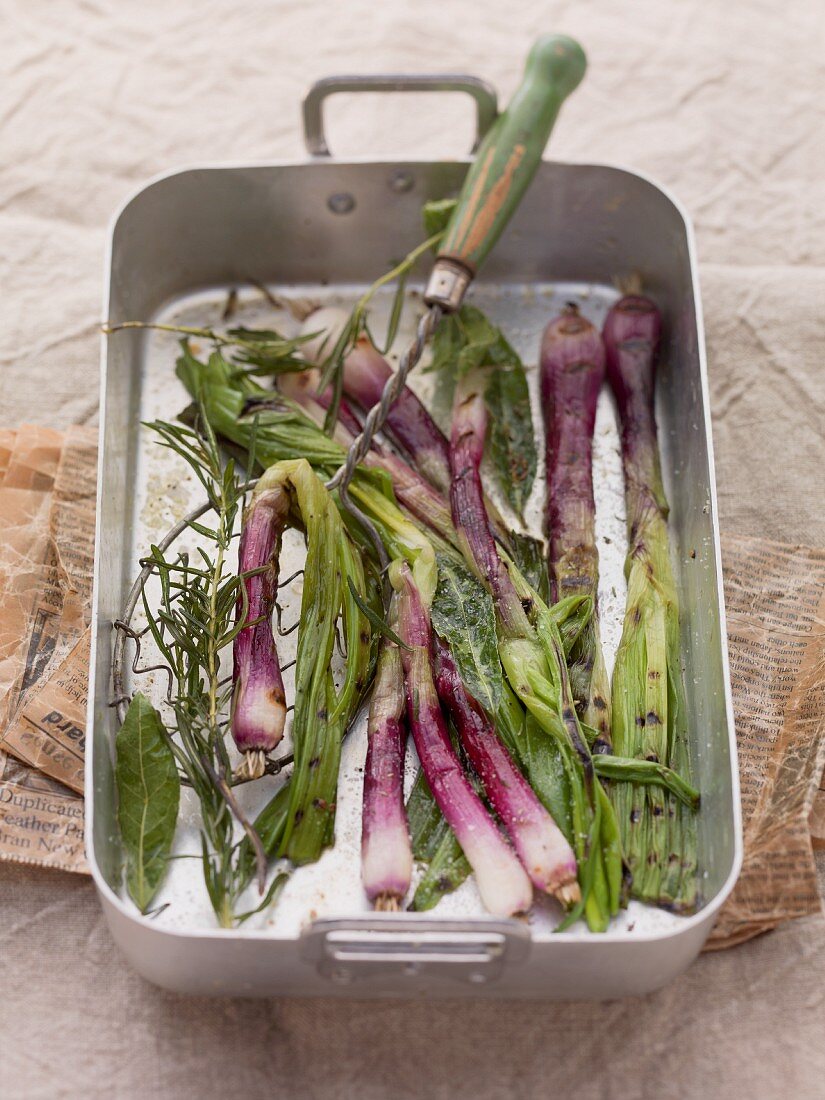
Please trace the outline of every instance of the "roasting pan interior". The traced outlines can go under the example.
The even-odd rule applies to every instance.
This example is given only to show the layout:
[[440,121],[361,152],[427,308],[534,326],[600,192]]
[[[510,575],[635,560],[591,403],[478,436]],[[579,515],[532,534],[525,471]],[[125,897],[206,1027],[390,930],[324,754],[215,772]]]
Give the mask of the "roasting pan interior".
[[[593,320],[600,321],[623,280],[638,279],[663,310],[664,334],[657,407],[665,482],[670,499],[674,570],[681,603],[685,679],[694,766],[704,803],[700,817],[700,865],[705,906],[717,907],[733,881],[739,856],[738,798],[727,675],[701,328],[688,227],[676,204],[654,184],[633,173],[610,167],[544,163],[519,212],[486,265],[474,291],[475,300],[502,325],[528,365],[536,365],[539,332],[567,298],[574,297]],[[259,281],[284,294],[346,302],[421,239],[421,203],[456,192],[467,163],[340,163],[187,170],[155,181],[126,203],[113,228],[108,321],[159,319],[190,324],[214,323],[226,288]],[[175,477],[152,457],[141,419],[174,416],[186,400],[172,372],[174,337],[122,332],[106,342],[97,594],[94,717],[90,770],[91,861],[110,888],[119,891],[120,865],[110,762],[116,722],[111,706],[111,623],[119,614],[148,538],[162,534],[192,503]],[[313,918],[365,914],[357,861],[363,721],[345,747],[337,854],[328,865],[301,869],[292,881],[296,887],[257,928],[277,936],[294,936]],[[618,640],[624,597],[622,570],[624,539],[621,475],[612,410],[605,392],[598,414],[595,469],[606,642],[611,655]],[[155,923],[179,931],[212,925],[208,905],[196,898],[200,871],[194,859],[174,866],[159,902],[178,900]],[[609,936],[672,935],[687,921],[634,905]],[[460,897],[444,900],[435,917],[484,915],[471,883]],[[254,293],[242,295],[243,324],[270,318]],[[530,927],[535,939],[551,931],[554,914],[540,912]],[[329,199],[345,193],[355,201],[348,214],[333,213]],[[405,191],[395,185],[400,172],[412,183]],[[537,523],[539,491],[534,494],[531,518]],[[425,391],[432,381],[419,374],[415,384]],[[579,928],[560,937],[588,935]]]

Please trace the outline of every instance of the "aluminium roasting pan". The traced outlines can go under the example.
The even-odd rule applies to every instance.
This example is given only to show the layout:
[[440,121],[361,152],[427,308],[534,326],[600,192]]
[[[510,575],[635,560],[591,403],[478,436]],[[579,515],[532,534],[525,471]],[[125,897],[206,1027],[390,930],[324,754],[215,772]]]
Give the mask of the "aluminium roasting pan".
[[[96,577],[86,782],[88,860],[113,936],[134,969],[164,988],[200,994],[585,998],[612,998],[654,990],[686,968],[701,948],[740,868],[742,847],[736,755],[731,706],[703,331],[691,222],[677,201],[653,181],[628,169],[604,165],[543,162],[516,216],[488,260],[472,294],[501,323],[528,363],[535,364],[540,330],[562,301],[573,296],[596,322],[616,297],[616,281],[635,275],[663,310],[664,331],[657,404],[665,483],[670,498],[673,563],[681,603],[686,692],[694,769],[703,800],[699,829],[702,908],[689,918],[660,914],[635,904],[602,936],[577,928],[555,935],[548,923],[486,918],[470,885],[461,903],[448,899],[430,914],[373,914],[367,907],[358,882],[358,767],[363,761],[363,728],[348,737],[342,768],[342,794],[356,809],[339,813],[336,846],[350,862],[345,885],[335,862],[302,869],[304,895],[277,903],[275,917],[231,931],[216,929],[207,906],[192,901],[194,861],[176,861],[158,900],[172,904],[156,917],[142,917],[123,894],[112,765],[117,719],[111,704],[113,627],[138,568],[138,557],[165,528],[152,501],[178,486],[151,464],[141,419],[173,416],[186,402],[170,367],[174,344],[135,330],[103,340]],[[469,161],[332,160],[320,125],[322,99],[337,91],[422,89],[459,90],[474,96],[481,132],[495,115],[495,98],[483,82],[469,78],[332,78],[315,86],[304,105],[309,161],[196,167],[156,177],[130,197],[112,220],[103,315],[110,321],[165,319],[195,323],[225,297],[226,288],[255,280],[280,292],[347,301],[420,240],[421,203],[457,192]],[[623,603],[623,507],[616,432],[608,397],[603,393],[597,428],[595,475],[600,543],[606,645],[616,647]]]

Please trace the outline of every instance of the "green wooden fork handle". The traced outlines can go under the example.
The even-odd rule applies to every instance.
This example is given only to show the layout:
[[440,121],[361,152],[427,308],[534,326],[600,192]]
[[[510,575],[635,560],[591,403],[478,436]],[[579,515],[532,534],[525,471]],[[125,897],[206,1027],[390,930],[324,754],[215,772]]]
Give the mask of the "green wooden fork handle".
[[537,168],[562,103],[581,81],[587,68],[585,54],[577,42],[565,36],[549,35],[539,39],[531,50],[526,63],[523,81],[508,106],[486,135],[469,170],[440,249],[433,280],[427,290],[427,302],[451,309],[458,307],[451,299],[447,284],[462,283],[461,294],[498,239],[518,205]]

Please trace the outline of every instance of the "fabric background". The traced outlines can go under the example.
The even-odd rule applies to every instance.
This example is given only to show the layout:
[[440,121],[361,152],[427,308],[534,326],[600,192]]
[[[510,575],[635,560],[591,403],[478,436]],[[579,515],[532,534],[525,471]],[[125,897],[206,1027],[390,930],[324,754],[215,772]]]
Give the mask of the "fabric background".
[[[551,148],[558,159],[616,161],[648,172],[677,193],[695,218],[707,330],[722,529],[817,545],[825,543],[824,497],[825,197],[823,156],[825,17],[816,0],[588,0],[499,4],[486,0],[208,2],[204,0],[0,0],[0,421],[66,424],[95,419],[103,258],[107,220],[130,191],[154,173],[194,162],[302,157],[298,104],[310,80],[338,71],[468,71],[489,79],[507,99],[533,36],[551,29],[576,34],[590,54],[590,75],[562,114]],[[112,945],[90,883],[72,876],[0,866],[0,1092],[4,1097],[221,1096],[523,1098],[549,1094],[588,1098],[822,1096],[824,1078],[825,924],[820,917],[798,922],[731,952],[703,957],[668,989],[642,999],[604,1004],[261,1002],[191,1000],[162,993],[129,972]],[[472,127],[465,103],[367,98],[333,102],[329,114],[330,145],[340,153],[450,154],[468,147]]]

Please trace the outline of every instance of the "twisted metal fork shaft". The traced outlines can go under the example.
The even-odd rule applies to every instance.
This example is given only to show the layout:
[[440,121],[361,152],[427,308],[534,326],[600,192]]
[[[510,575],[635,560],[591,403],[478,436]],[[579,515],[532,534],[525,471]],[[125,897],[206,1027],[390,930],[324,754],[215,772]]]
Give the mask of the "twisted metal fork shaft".
[[401,358],[397,369],[387,381],[380,400],[367,414],[361,433],[355,438],[350,446],[344,463],[326,484],[328,490],[339,488],[345,492],[359,464],[369,452],[376,434],[383,428],[392,406],[398,398],[406,382],[408,374],[420,359],[427,341],[431,337],[443,314],[442,307],[433,304],[420,320],[412,343]]

